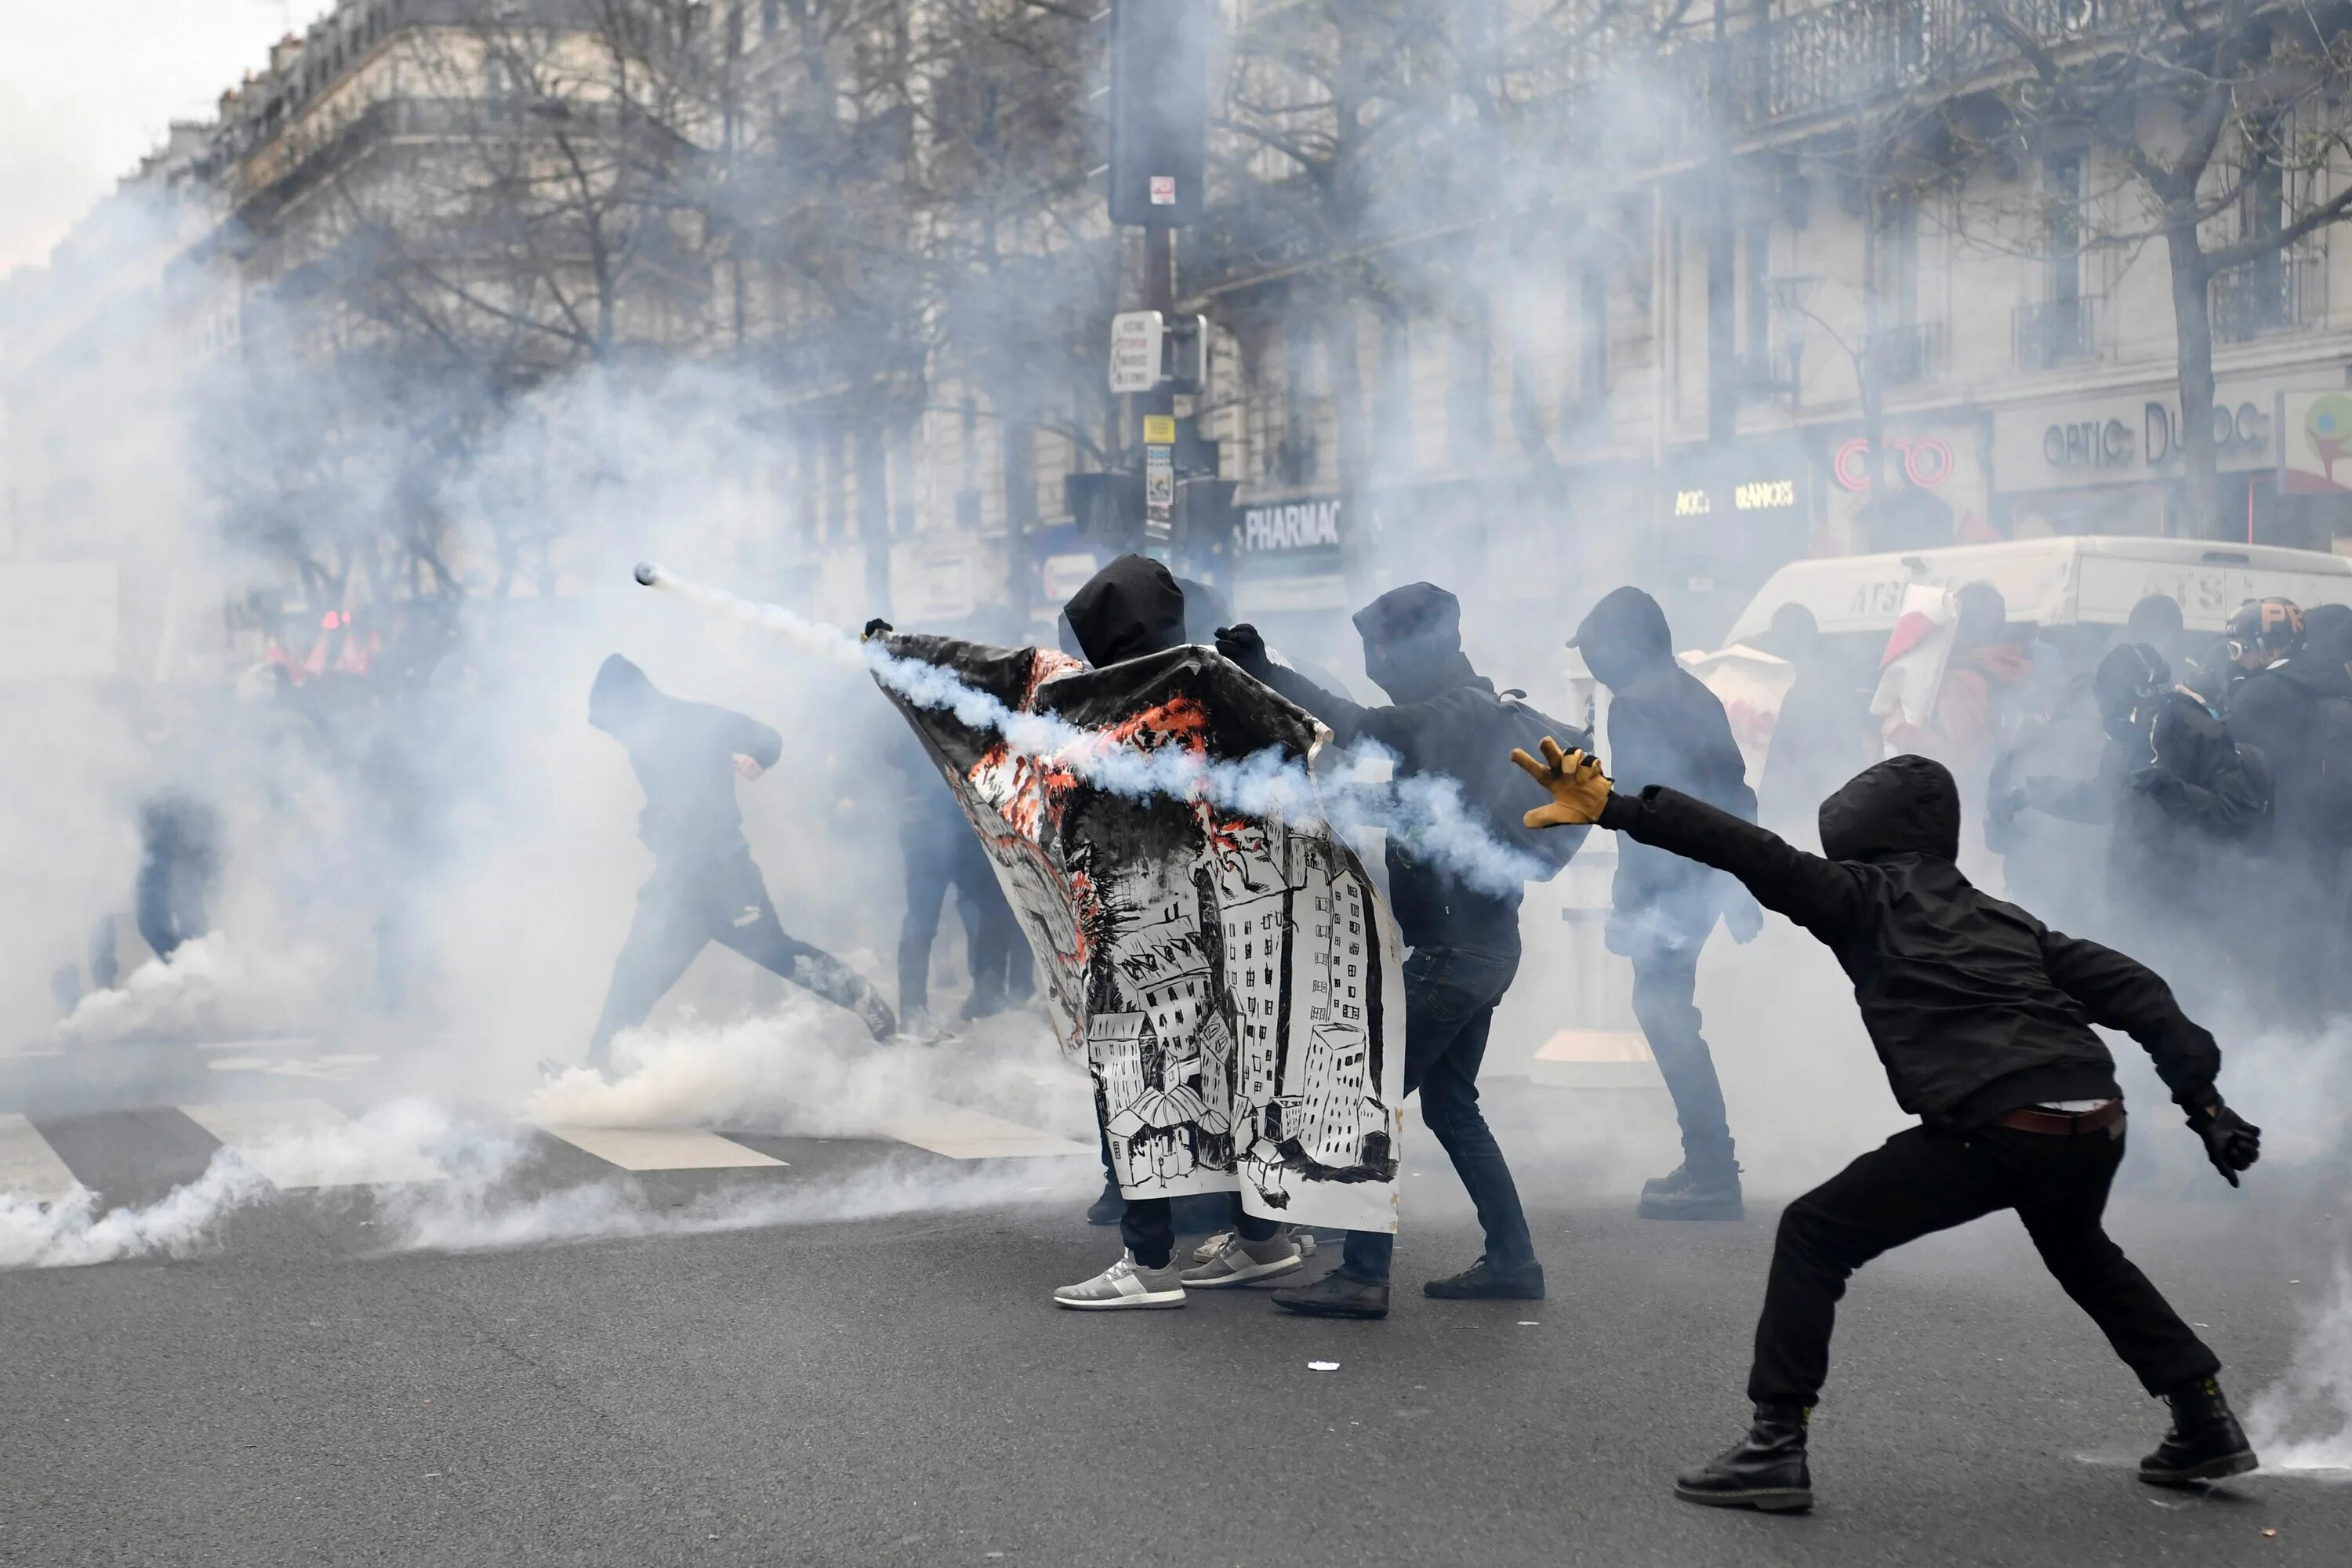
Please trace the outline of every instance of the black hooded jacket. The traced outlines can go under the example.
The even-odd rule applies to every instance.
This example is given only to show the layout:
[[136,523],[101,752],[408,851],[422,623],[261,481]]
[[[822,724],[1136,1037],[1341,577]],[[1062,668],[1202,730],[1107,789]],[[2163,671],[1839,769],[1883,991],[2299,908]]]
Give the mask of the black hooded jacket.
[[[1675,659],[1667,621],[1654,598],[1629,585],[1611,591],[1586,616],[1572,642],[1595,677],[1611,690],[1605,759],[1621,787],[1632,793],[1654,785],[1674,789],[1752,823],[1757,814],[1755,795],[1745,781],[1745,763],[1719,699]],[[1622,847],[1612,898],[1619,915],[1651,915],[1688,942],[1704,938],[1717,916],[1719,902],[1705,869],[1669,854],[1656,852],[1638,842]]]
[[2333,879],[2336,856],[2352,841],[2352,679],[2344,664],[2352,652],[2352,630],[2314,610],[2321,624],[2292,658],[2245,677],[2228,700],[2227,721],[2233,738],[2261,752],[2273,775],[2274,796],[2273,856],[2282,862]]
[[600,668],[590,694],[589,722],[613,735],[625,748],[647,800],[640,817],[640,838],[659,860],[677,862],[715,859],[744,847],[732,757],[746,754],[765,770],[781,758],[782,738],[776,731],[730,710],[668,697],[656,689],[637,666],[615,654]]
[[1186,644],[1185,595],[1165,565],[1145,557],[1127,554],[1102,567],[1066,604],[1064,616],[1087,663],[1099,668]]
[[[1424,583],[1391,590],[1353,617],[1365,641],[1369,671],[1392,700],[1390,706],[1368,708],[1324,689],[1294,668],[1276,664],[1251,673],[1327,725],[1343,747],[1370,739],[1396,754],[1398,778],[1426,775],[1456,778],[1471,810],[1516,822],[1530,803],[1516,789],[1506,795],[1496,784],[1524,784],[1514,769],[1503,782],[1496,771],[1465,766],[1465,760],[1505,757],[1517,743],[1492,682],[1475,672],[1459,645],[1459,604],[1451,593]],[[1497,894],[1465,885],[1451,873],[1416,858],[1410,847],[1391,835],[1387,851],[1391,904],[1408,946],[1517,946],[1520,891]]]
[[1822,805],[1819,826],[1827,858],[1801,853],[1770,833],[1668,788],[1612,795],[1599,822],[1640,842],[1723,869],[1742,880],[1758,899],[1823,941],[1851,979],[1864,1019],[1901,1108],[1938,1126],[1972,1130],[2023,1105],[2118,1097],[2112,1058],[2092,1026],[2123,1029],[2144,1047],[2178,1102],[2191,1109],[2214,1103],[2221,1055],[2211,1035],[2183,1015],[2164,980],[2132,959],[2103,946],[2051,931],[2028,912],[1979,891],[1956,867],[1961,810],[1954,778],[1941,763],[1908,754],[1874,764]]

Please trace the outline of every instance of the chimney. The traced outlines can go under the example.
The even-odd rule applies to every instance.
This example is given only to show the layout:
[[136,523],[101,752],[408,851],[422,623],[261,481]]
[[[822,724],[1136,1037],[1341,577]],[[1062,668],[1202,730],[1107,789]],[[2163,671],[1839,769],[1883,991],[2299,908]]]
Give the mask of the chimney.
[[271,48],[269,58],[269,68],[272,74],[283,74],[289,67],[299,56],[303,47],[302,40],[289,32]]

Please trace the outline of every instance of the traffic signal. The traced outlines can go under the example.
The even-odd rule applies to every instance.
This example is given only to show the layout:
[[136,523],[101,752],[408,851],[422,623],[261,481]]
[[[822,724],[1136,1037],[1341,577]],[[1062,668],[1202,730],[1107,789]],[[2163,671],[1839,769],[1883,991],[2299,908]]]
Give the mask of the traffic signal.
[[1064,476],[1065,502],[1081,539],[1121,552],[1138,550],[1143,543],[1146,516],[1143,477],[1140,473],[1082,472]]
[[1202,217],[1206,154],[1207,72],[1213,0],[1110,0],[1108,214],[1115,224],[1165,226],[1192,226]]

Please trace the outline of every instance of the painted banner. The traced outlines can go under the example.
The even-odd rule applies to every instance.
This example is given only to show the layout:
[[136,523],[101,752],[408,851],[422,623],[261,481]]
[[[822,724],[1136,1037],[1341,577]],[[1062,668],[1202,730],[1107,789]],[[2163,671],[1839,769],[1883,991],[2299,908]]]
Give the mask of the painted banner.
[[1187,647],[1097,669],[1049,649],[1003,649],[934,637],[891,636],[890,654],[935,665],[1016,710],[1045,713],[1093,733],[1097,761],[1014,753],[1001,736],[892,694],[969,816],[1043,966],[1053,1024],[1066,1051],[1089,1068],[1118,1181],[1130,1198],[1238,1191],[1248,1213],[1291,1222],[1383,1232],[1395,1229],[1405,1012],[1395,922],[1358,858],[1326,825],[1235,812],[1203,799],[1116,793],[1116,752],[1181,748],[1213,763],[1275,754],[1305,764],[1320,733],[1314,720],[1205,647]]

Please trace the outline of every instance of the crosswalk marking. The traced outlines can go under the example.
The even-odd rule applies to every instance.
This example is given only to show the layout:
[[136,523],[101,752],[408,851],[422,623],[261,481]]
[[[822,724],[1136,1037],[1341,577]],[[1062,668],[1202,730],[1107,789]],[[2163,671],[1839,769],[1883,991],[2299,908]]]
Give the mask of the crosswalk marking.
[[977,1110],[930,1100],[889,1122],[884,1131],[895,1140],[953,1158],[971,1159],[1042,1157],[1097,1154],[1092,1146],[1021,1125]]
[[0,1112],[0,1194],[37,1202],[55,1202],[69,1194],[79,1184],[42,1134],[22,1114]]
[[446,1176],[437,1164],[419,1152],[374,1136],[336,1108],[316,1100],[180,1106],[180,1110],[281,1190],[436,1182]]
[[609,1163],[635,1172],[784,1166],[786,1163],[709,1131],[687,1129],[666,1130],[541,1124],[541,1130]]

